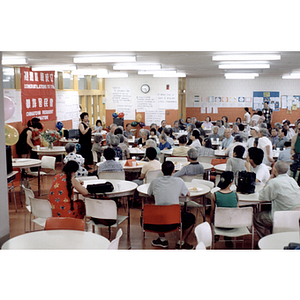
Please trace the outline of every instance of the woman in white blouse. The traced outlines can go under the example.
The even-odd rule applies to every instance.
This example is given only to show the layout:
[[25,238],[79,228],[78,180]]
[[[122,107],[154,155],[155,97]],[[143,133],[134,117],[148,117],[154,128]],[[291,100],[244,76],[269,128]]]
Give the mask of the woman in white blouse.
[[202,139],[201,139],[199,130],[198,129],[194,129],[191,134],[190,138],[192,141],[192,142],[189,146],[190,148],[194,148],[198,150],[199,151],[201,147],[201,143]]
[[207,116],[205,120],[205,122],[203,122],[202,127],[202,129],[207,130],[212,130],[213,124],[212,125],[210,116]]

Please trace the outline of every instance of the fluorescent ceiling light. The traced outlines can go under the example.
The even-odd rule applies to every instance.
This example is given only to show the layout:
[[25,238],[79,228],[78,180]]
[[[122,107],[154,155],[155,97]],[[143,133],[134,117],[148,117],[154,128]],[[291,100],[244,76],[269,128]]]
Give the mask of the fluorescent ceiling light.
[[227,55],[223,54],[225,55],[213,55],[212,58],[213,61],[233,61],[240,60],[238,61],[249,60],[254,60],[252,61],[259,60],[279,60],[281,59],[281,55],[279,54],[250,54],[244,55],[246,54]]
[[160,72],[162,73],[156,72],[158,73],[153,74],[153,77],[186,77],[186,74],[184,73],[178,73],[174,72],[176,73]]
[[282,79],[300,79],[300,73],[292,73],[288,75],[284,75],[283,74]]
[[73,75],[81,75],[85,76],[83,75],[100,76],[107,75],[108,73],[109,72],[105,69],[77,69],[72,72]]
[[224,75],[226,79],[254,79],[254,78],[259,76],[259,74],[257,73],[225,73]]
[[229,63],[225,64],[221,64],[217,67],[220,69],[263,69],[270,68],[270,64],[263,64],[257,63],[253,64],[249,63],[245,63],[241,64],[237,63],[238,64],[232,63]]
[[35,66],[31,67],[31,70],[34,71],[57,71],[55,72],[64,71],[72,71],[76,70],[76,65],[44,65],[42,66]]
[[3,56],[2,61],[2,65],[20,65],[27,64],[28,62],[26,58],[4,58]]
[[173,71],[167,71],[162,70],[158,71],[138,71],[138,75],[147,75],[162,74],[176,74],[176,71],[172,70]]
[[[128,76],[128,74],[127,73],[115,72],[110,73],[110,71],[108,74],[101,76],[104,78],[127,78]],[[98,77],[100,77],[99,74]]]
[[98,57],[77,57],[73,58],[73,62],[76,63],[98,63],[117,62],[135,62],[136,60],[136,56],[102,56]]
[[159,64],[116,64],[118,65],[114,65],[113,68],[115,70],[157,70],[161,69],[161,65]]

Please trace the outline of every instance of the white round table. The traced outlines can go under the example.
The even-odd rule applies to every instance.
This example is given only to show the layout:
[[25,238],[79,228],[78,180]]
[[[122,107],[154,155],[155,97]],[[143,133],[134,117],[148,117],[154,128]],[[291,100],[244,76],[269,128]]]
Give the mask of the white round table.
[[43,249],[47,250],[60,249],[109,249],[110,241],[104,237],[100,235],[89,232],[73,230],[43,230],[39,231],[32,232],[17,236],[7,241],[2,245],[2,249],[9,250],[17,249],[32,250],[36,249],[39,250]]
[[227,157],[227,156],[224,150],[214,150],[214,155],[217,156],[223,157]]
[[129,146],[129,151],[131,156],[140,155],[138,156],[142,155],[143,156],[145,154],[146,150],[145,148],[141,148],[141,149],[137,147],[133,148],[130,148]]
[[300,243],[299,232],[280,232],[282,233],[277,233],[268,235],[260,239],[258,243],[258,247],[263,250],[283,250],[283,248],[292,242],[296,243]]
[[[124,170],[127,171],[132,171],[130,172],[136,171],[140,171],[142,169],[143,165],[144,165],[148,162],[144,161],[139,161],[138,159],[136,166],[126,166],[125,163],[126,165],[126,160],[119,160],[119,161],[122,165]],[[98,162],[96,165],[98,166],[104,162]]]

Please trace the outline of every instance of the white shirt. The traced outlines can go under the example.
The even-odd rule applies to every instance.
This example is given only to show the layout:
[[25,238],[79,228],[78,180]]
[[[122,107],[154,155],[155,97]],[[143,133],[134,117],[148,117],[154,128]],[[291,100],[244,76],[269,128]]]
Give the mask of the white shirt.
[[191,144],[190,147],[194,148],[198,150],[200,147],[201,149],[201,145],[199,139],[195,139]]
[[255,168],[253,168],[253,171],[256,175],[256,179],[260,180],[255,184],[259,185],[265,185],[268,180],[269,180],[270,174],[270,173],[267,167],[264,163],[262,163]]
[[254,143],[255,139],[256,138],[253,137],[249,138],[246,145],[247,145],[247,149],[248,148],[254,147]]
[[250,123],[250,115],[247,111],[244,115],[245,122],[248,124]]
[[258,146],[257,147],[263,150],[264,154],[263,163],[268,166],[271,166],[272,163],[268,160],[267,155],[267,146],[269,146],[270,151],[269,151],[271,159],[272,157],[273,159],[272,144],[270,140],[270,139],[264,136],[260,138],[259,138],[258,142]]
[[227,155],[231,158],[233,158],[233,151],[236,146],[240,145],[244,147],[245,148],[245,152],[244,153],[243,158],[246,158],[248,153],[248,152],[247,148],[245,144],[240,142],[236,142],[231,144],[226,148],[225,153]]

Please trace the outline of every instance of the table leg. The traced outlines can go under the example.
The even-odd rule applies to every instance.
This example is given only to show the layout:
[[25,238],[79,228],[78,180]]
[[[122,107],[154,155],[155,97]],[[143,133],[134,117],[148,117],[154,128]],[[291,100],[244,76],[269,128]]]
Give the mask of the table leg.
[[40,196],[40,168],[41,168],[39,165],[38,170],[38,196]]
[[204,214],[203,213],[204,223],[206,220],[206,198],[204,194],[203,196],[203,200]]

